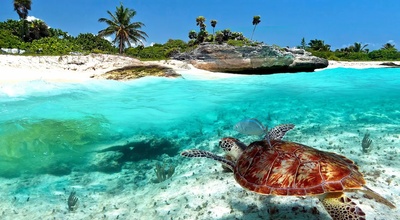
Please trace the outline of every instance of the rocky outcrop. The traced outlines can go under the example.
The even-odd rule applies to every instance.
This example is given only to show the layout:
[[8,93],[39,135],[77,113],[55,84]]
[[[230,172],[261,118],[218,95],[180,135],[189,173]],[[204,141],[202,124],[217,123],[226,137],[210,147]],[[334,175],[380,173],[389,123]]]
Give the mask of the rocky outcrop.
[[0,48],[0,52],[2,53],[9,54],[21,54],[25,53],[25,50],[20,49],[16,48]]
[[301,49],[280,48],[265,45],[236,47],[225,44],[222,45],[216,44],[205,43],[200,45],[191,52],[180,54],[174,57],[174,59],[187,61],[197,68],[215,72],[223,72],[247,74],[265,74],[291,72],[310,72],[320,68],[324,68],[328,66],[328,60],[316,57]]
[[379,65],[387,67],[398,68],[400,68],[400,65],[393,62],[386,62],[379,64]]
[[104,79],[116,80],[123,81],[135,79],[148,76],[152,76],[165,77],[174,78],[181,77],[181,75],[175,72],[176,71],[172,68],[158,64],[148,64],[142,63],[144,64],[137,65],[127,66],[110,71],[100,75],[93,76],[93,78]]

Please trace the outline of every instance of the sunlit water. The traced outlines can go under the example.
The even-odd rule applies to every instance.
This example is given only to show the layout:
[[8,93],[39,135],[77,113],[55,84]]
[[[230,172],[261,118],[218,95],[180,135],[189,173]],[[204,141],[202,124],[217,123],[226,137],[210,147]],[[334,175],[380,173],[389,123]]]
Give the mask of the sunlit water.
[[[164,138],[171,140],[180,140],[178,148],[183,149],[204,142],[208,142],[212,138],[233,135],[232,126],[239,120],[249,117],[257,118],[267,125],[272,126],[282,123],[295,123],[300,129],[303,125],[305,134],[315,135],[315,131],[309,131],[313,124],[324,129],[338,127],[345,131],[367,130],[395,134],[400,134],[400,69],[366,69],[362,70],[337,68],[310,73],[282,74],[259,76],[240,76],[229,78],[210,80],[192,79],[188,76],[181,79],[155,78],[145,78],[128,82],[104,81],[92,81],[78,84],[64,83],[51,83],[40,81],[0,86],[0,174],[35,171],[46,172],[52,164],[61,162],[78,164],[85,163],[84,153],[96,151],[123,141],[134,141],[136,136]],[[41,160],[42,166],[31,165]]]

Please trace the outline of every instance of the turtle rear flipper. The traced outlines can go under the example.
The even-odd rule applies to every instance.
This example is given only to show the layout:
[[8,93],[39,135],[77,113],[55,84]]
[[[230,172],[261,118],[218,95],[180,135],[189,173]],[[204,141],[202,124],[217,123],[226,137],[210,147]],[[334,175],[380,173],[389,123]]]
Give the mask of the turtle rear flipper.
[[355,203],[349,198],[345,196],[342,192],[337,192],[339,193],[330,193],[324,198],[321,201],[325,208],[332,218],[334,220],[341,220],[345,219],[354,220],[365,220],[366,216],[364,212],[358,207],[356,203]]
[[393,209],[394,208],[396,208],[396,206],[388,200],[383,197],[368,187],[364,185],[362,190],[361,191],[363,192],[374,199],[378,202],[379,202]]
[[264,139],[268,140],[281,140],[285,135],[288,131],[292,130],[295,126],[294,124],[283,124],[276,126],[271,129],[265,136]]
[[181,152],[181,156],[186,157],[192,158],[197,157],[203,157],[212,159],[220,162],[227,167],[233,171],[235,166],[234,162],[223,157],[216,155],[211,152],[202,150],[192,149],[193,150],[188,150]]

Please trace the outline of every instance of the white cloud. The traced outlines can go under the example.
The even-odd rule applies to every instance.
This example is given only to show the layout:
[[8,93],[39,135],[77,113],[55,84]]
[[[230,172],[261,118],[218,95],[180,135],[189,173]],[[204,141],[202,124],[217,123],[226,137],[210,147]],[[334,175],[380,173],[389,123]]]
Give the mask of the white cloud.
[[367,46],[376,46],[376,44],[374,43],[364,43],[369,45]]
[[394,40],[390,40],[386,42],[394,45],[396,44]]
[[113,38],[110,36],[107,36],[103,37],[103,38],[112,43],[113,43]]
[[26,20],[29,21],[40,20],[42,20],[33,16],[27,16]]
[[[45,22],[42,20],[42,19],[34,17],[35,16],[27,16],[26,20],[30,22],[38,20],[39,21]],[[50,28],[52,27],[46,24],[48,28]]]
[[[146,42],[144,42],[140,40],[140,42],[143,42],[141,43],[132,43],[131,47],[132,45],[132,47],[136,47],[140,45],[144,45],[144,47],[147,47],[152,46],[156,43],[155,42],[151,42],[150,44],[145,41]],[[109,35],[111,36],[104,36],[103,38],[105,39],[113,44],[114,38],[115,36],[113,35]],[[116,44],[114,44],[114,46],[119,46]]]

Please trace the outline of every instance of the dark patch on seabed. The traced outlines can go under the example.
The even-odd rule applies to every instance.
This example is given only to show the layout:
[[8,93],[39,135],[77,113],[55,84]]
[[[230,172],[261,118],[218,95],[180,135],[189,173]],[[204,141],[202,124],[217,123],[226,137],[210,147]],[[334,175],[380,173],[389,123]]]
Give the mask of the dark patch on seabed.
[[95,164],[94,169],[99,171],[106,172],[116,172],[120,171],[123,165],[127,162],[136,162],[142,160],[149,160],[156,159],[162,155],[165,154],[171,157],[177,156],[180,146],[176,141],[165,138],[159,138],[149,137],[145,139],[140,141],[127,142],[126,144],[114,146],[107,148],[96,153],[95,158],[97,158],[97,161],[93,161],[93,164]]
[[153,136],[149,136],[123,144],[96,151],[98,147],[107,142],[118,137],[113,130],[108,128],[109,121],[102,117],[85,117],[85,118],[73,120],[55,120],[51,119],[23,120],[10,121],[0,124],[0,143],[2,147],[0,150],[0,176],[11,178],[25,173],[34,174],[49,174],[59,176],[70,174],[73,170],[111,172],[119,172],[124,164],[129,161],[137,161],[147,159],[155,159],[164,154],[172,157],[178,154],[179,144],[174,140]]

